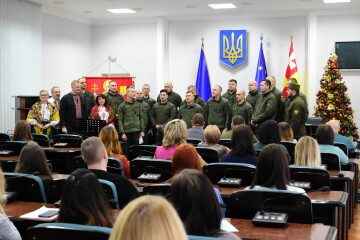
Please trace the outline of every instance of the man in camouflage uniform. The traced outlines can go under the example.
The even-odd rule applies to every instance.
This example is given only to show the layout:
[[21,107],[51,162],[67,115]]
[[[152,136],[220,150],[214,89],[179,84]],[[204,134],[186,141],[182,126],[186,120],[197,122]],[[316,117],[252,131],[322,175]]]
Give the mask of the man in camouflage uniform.
[[275,77],[271,76],[268,76],[266,79],[270,80],[271,84],[271,86],[270,90],[276,98],[277,102],[277,110],[275,115],[275,119],[277,122],[281,122],[284,121],[285,109],[285,99],[282,93],[279,89],[276,88],[276,81]]
[[301,137],[306,135],[305,121],[305,117],[307,110],[307,108],[305,102],[300,98],[299,93],[300,85],[295,83],[292,83],[288,84],[287,94],[289,99],[289,104],[287,108],[286,109],[286,116],[285,120],[291,127],[294,133],[294,136],[297,140]]
[[117,92],[117,83],[113,81],[112,80],[109,84],[109,90],[103,95],[105,95],[107,99],[107,103],[113,110],[116,114],[116,115],[118,119],[118,115],[117,111],[121,103],[124,102],[124,99],[122,95]]
[[192,126],[191,120],[196,113],[203,113],[203,111],[202,107],[198,104],[194,102],[195,100],[195,96],[193,92],[192,91],[188,91],[186,94],[186,98],[185,99],[186,103],[180,107],[178,114],[178,118],[183,120],[186,122],[187,126],[187,128],[191,128]]
[[[196,87],[195,85],[190,85],[187,87],[187,91],[189,91],[193,92],[195,97],[194,102],[200,105],[202,108],[205,107],[206,103],[202,98],[198,96],[197,92]],[[186,100],[184,100],[181,105],[182,107],[182,105],[186,104]]]
[[246,101],[252,105],[252,106],[254,110],[255,106],[256,102],[261,95],[261,94],[258,90],[257,82],[255,80],[251,80],[248,84],[249,92],[247,96],[246,97]]
[[215,85],[212,90],[212,98],[209,99],[204,109],[204,117],[207,124],[208,125],[217,125],[222,133],[224,130],[225,132],[229,130],[230,126],[231,116],[231,110],[229,105],[229,101],[221,96],[221,92],[222,90],[221,86],[217,85]]
[[144,128],[143,113],[141,108],[141,104],[135,100],[136,96],[136,90],[131,86],[127,88],[127,100],[120,104],[117,112],[119,116],[118,121],[119,137],[120,135],[122,140],[127,142],[127,148],[133,145],[139,145],[139,137],[144,137]]
[[277,108],[277,102],[275,97],[270,91],[271,82],[266,79],[261,81],[260,88],[261,95],[259,99],[257,100],[251,121],[251,125],[257,129],[255,130],[258,130],[261,124],[267,120],[274,120]]
[[[303,93],[299,91],[299,96],[304,102],[306,106],[305,121],[308,119],[309,113],[308,109],[307,100],[305,94],[303,94]],[[287,82],[287,87],[288,87],[290,83],[294,83],[298,84],[298,83],[297,79],[293,78],[289,78]],[[287,98],[285,102],[285,107],[287,108],[290,103],[290,98]]]
[[[168,96],[167,101],[175,105],[176,110],[178,110],[182,102],[182,100],[181,96],[177,93],[173,91],[173,86],[171,82],[167,82],[165,83],[164,84],[164,89],[166,89],[167,93]],[[160,102],[160,94],[157,98],[157,102]]]
[[144,100],[147,104],[148,102],[149,107],[151,108],[156,102],[156,100],[150,97],[149,92],[150,94],[150,85],[148,84],[144,84],[142,88],[143,101]]
[[140,103],[143,114],[144,130],[144,135],[143,140],[144,144],[149,144],[149,131],[152,135],[152,130],[150,122],[150,107],[148,103],[144,100],[142,90],[138,89],[137,91],[136,89],[136,100]]
[[234,79],[230,79],[228,83],[228,88],[227,92],[222,95],[222,97],[227,99],[229,102],[230,109],[234,108],[233,107],[236,103],[236,96],[237,88],[236,90],[237,85],[237,81]]
[[85,103],[87,111],[88,111],[87,114],[88,116],[92,108],[95,104],[95,101],[94,96],[91,92],[86,90],[86,80],[87,79],[83,78],[79,80],[80,84],[80,95],[85,97]]
[[245,119],[245,124],[249,126],[250,126],[250,123],[253,112],[253,107],[249,103],[245,101],[245,91],[241,89],[237,91],[236,96],[236,103],[233,107],[232,112],[232,116],[240,115],[241,116]]

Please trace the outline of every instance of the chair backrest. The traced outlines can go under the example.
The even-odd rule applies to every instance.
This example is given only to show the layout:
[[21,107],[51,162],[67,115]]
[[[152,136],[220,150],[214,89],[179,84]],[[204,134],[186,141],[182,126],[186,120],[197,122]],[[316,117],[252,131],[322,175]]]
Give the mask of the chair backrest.
[[231,139],[220,139],[219,142],[219,144],[223,145],[231,149],[232,146]]
[[289,222],[304,223],[313,224],[313,217],[311,201],[307,195],[284,190],[242,190],[234,193],[230,196],[230,202],[228,205],[228,210],[231,218],[252,219],[257,211],[262,211],[260,210],[285,213],[289,213]]
[[331,153],[321,153],[321,163],[325,165],[326,165],[328,170],[341,170],[341,166],[340,161],[338,155]]
[[339,147],[348,157],[349,155],[349,151],[347,145],[343,143],[335,142],[334,145],[335,146]]
[[169,199],[170,193],[171,184],[170,183],[166,183],[164,184],[153,184],[144,186],[143,191],[142,189],[142,194],[145,195],[158,195],[163,196]]
[[40,240],[46,240],[50,238],[53,240],[74,239],[100,240],[107,240],[110,235],[112,230],[111,228],[85,225],[64,223],[43,223],[27,229],[26,234],[26,240],[34,240],[32,239]]
[[42,180],[37,176],[31,174],[15,173],[3,172],[6,179],[6,191],[16,192],[17,194],[16,200],[27,201],[47,203],[44,186]]
[[120,209],[119,204],[118,195],[117,190],[114,183],[107,180],[101,179],[99,179],[99,181],[101,184],[104,190],[104,191],[108,198],[110,202],[111,207],[116,209]]
[[118,158],[110,157],[108,157],[107,172],[115,174],[122,175],[124,176],[124,171],[122,163]]
[[10,135],[9,135],[5,133],[0,133],[0,141],[10,141],[11,139]]
[[295,159],[295,149],[296,143],[290,142],[280,142],[281,145],[285,146],[285,147],[287,150],[289,154],[289,155],[291,158],[290,164],[294,163]]
[[137,159],[137,158],[131,161],[130,162],[130,167],[131,179],[135,179],[141,175],[146,171],[148,173],[158,173],[162,175],[159,181],[164,181],[170,179],[172,176],[171,169],[171,165],[172,161],[168,160],[150,159]]
[[213,184],[216,184],[219,180],[225,176],[227,177],[240,178],[242,179],[241,185],[246,186],[252,185],[251,184],[256,171],[256,167],[252,165],[248,164],[238,163],[212,163],[203,167],[203,173],[208,176],[208,177]]
[[82,157],[83,156],[76,156],[73,158],[74,170],[75,170],[79,168],[87,168],[87,166]]
[[0,150],[8,150],[12,151],[12,154],[10,155],[19,155],[22,149],[26,144],[27,146],[27,142],[21,141],[2,141],[4,142],[0,142]]
[[14,172],[15,168],[17,164],[18,160],[2,160],[0,161],[0,165],[1,167],[3,172]]
[[38,134],[32,133],[33,139],[33,141],[37,142],[39,146],[50,147],[50,140],[48,136],[44,134]]
[[57,179],[45,182],[44,185],[45,192],[46,198],[48,203],[54,203],[60,200],[61,198],[65,182],[66,182],[66,178],[60,178],[62,179]]
[[196,147],[196,149],[198,153],[203,159],[206,163],[212,163],[219,162],[219,158],[218,153],[215,149],[211,148],[203,147]]
[[73,134],[59,134],[54,136],[53,141],[55,143],[68,143],[68,146],[71,147],[81,147],[82,141],[83,143],[83,138],[81,135]]
[[196,146],[203,140],[199,139],[188,138],[187,141],[187,143],[191,144],[195,146]]
[[155,153],[157,146],[153,145],[133,145],[129,147],[129,159],[132,160],[140,156],[145,156],[152,157],[156,154]]
[[311,167],[301,166],[297,166],[291,165],[293,166],[289,166],[290,172],[290,176],[292,181],[306,182],[310,182],[311,184],[311,190],[316,190],[323,189],[327,186],[330,191],[331,187],[331,184],[330,175],[328,171],[324,169]]

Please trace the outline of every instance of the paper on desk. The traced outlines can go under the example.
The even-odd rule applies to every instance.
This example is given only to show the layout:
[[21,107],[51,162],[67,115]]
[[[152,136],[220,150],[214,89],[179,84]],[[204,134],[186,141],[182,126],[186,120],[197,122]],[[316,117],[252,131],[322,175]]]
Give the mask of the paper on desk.
[[221,230],[228,232],[239,232],[239,230],[234,227],[230,222],[224,219],[222,219],[221,224]]
[[40,219],[53,220],[57,219],[58,215],[58,214],[54,216],[49,218],[45,218],[39,217],[39,214],[41,214],[50,210],[60,210],[57,208],[48,208],[44,206],[42,206],[42,207],[32,212],[30,212],[21,216],[20,217],[20,218],[25,219]]

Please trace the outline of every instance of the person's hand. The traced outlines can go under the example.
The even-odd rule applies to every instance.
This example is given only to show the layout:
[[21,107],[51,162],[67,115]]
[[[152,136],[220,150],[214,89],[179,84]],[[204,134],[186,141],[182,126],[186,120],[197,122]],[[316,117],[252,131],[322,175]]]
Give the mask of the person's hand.
[[67,134],[68,132],[66,127],[62,127],[62,133]]
[[228,129],[226,128],[221,132],[223,133],[228,132]]
[[125,133],[123,133],[121,137],[123,139],[121,140],[127,141],[127,137]]

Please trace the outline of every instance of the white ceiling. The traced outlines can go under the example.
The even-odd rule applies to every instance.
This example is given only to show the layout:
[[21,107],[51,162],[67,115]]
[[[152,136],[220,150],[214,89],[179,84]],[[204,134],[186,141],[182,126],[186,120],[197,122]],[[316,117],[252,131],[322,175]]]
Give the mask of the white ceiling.
[[[225,0],[221,1],[217,0],[30,0],[33,2],[41,4],[44,12],[52,13],[57,13],[57,15],[70,16],[74,16],[85,19],[91,22],[95,23],[102,20],[127,19],[152,18],[161,17],[174,18],[199,17],[208,18],[212,16],[222,15],[223,16],[229,15],[234,16],[250,16],[254,14],[265,16],[274,12],[282,12],[286,14],[288,12],[306,12],[311,10],[315,11],[328,10],[360,10],[360,0],[353,0],[349,3],[324,4],[322,0]],[[214,3],[226,3],[231,2],[237,6],[237,9],[217,10],[211,9],[207,4]],[[132,14],[113,14],[105,10],[112,8],[127,8],[135,10],[138,13]]]

